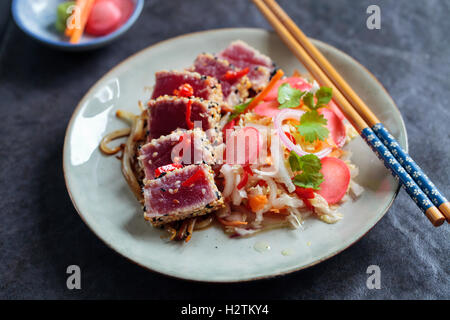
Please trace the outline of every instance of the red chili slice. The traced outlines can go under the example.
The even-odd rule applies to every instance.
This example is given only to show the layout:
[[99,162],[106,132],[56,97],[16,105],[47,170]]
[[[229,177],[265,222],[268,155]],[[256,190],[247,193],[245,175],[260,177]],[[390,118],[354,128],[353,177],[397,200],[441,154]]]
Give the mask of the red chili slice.
[[224,80],[235,80],[240,78],[249,73],[249,69],[247,66],[246,68],[236,71],[229,70],[224,74],[223,79]]
[[267,187],[268,186],[266,181],[262,180],[259,180],[257,184],[258,185],[262,187]]
[[297,144],[297,143],[293,135],[288,132],[285,131],[286,136],[295,144]]
[[234,118],[233,120],[232,120],[225,125],[222,130],[223,135],[223,139],[225,143],[226,141],[226,132],[227,130],[231,130],[235,125],[236,122]]
[[205,177],[204,171],[200,168],[189,178],[181,184],[184,187],[190,186],[191,185],[195,183],[195,182],[203,177]]
[[314,207],[309,200],[310,199],[302,199],[308,209],[312,210],[314,213]]
[[299,198],[306,199],[313,199],[314,197],[314,189],[310,188],[308,188],[296,187],[295,192]]
[[187,83],[180,85],[178,88],[173,91],[174,95],[181,97],[190,97],[194,95],[194,90],[192,86],[190,84]]
[[159,177],[162,173],[173,171],[179,168],[182,168],[182,166],[181,164],[173,163],[171,164],[165,165],[157,168],[156,170],[155,168],[155,177]]
[[253,172],[248,164],[243,167],[244,173],[243,171],[242,179],[238,185],[237,186],[237,187],[239,190],[243,188],[247,184],[249,176],[253,176]]
[[189,100],[186,106],[186,122],[189,130],[194,128],[194,124],[191,120],[191,114],[192,100]]
[[302,199],[305,204],[307,208],[314,211],[314,208],[309,200],[314,198],[314,189],[310,188],[308,188],[296,187],[295,193],[296,193],[298,197]]
[[249,165],[245,165],[244,167],[243,165],[243,170],[249,174],[251,176],[253,176],[253,171],[252,171],[250,166]]
[[239,183],[237,186],[237,190],[238,188],[239,190],[243,188],[247,184],[248,180],[248,176],[249,176],[248,172],[244,170],[241,181]]

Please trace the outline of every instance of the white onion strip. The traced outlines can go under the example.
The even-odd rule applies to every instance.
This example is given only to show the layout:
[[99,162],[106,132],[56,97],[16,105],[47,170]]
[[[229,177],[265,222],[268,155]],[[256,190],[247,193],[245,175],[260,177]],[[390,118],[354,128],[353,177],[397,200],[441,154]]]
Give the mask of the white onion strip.
[[318,158],[322,158],[328,155],[332,150],[331,148],[326,148],[316,153],[312,153],[306,152],[298,145],[294,144],[286,135],[282,128],[282,124],[284,120],[291,119],[299,120],[304,113],[305,112],[301,110],[289,109],[284,109],[275,116],[274,122],[274,126],[278,133],[281,140],[284,144],[288,150],[293,151],[300,156],[311,154],[315,154]]

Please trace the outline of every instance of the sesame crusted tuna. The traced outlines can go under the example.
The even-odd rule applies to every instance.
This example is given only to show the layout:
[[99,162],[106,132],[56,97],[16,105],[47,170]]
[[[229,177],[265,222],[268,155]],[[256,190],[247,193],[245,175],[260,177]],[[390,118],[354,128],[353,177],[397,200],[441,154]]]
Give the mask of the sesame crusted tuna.
[[218,54],[218,57],[228,61],[238,68],[242,69],[248,67],[250,71],[247,75],[251,83],[251,88],[257,92],[263,89],[267,84],[274,69],[274,65],[271,59],[258,51],[241,40],[238,40],[233,42],[224,50]]
[[201,128],[205,131],[217,128],[220,117],[220,107],[217,102],[213,102],[208,100],[204,100],[200,98],[193,98],[177,97],[165,95],[149,101],[148,106],[148,140],[155,139],[168,134],[177,129],[190,129],[187,120],[187,114],[190,100],[192,101],[190,107],[190,121],[195,124],[197,122],[201,123]]
[[174,95],[174,91],[178,89],[181,85],[188,83],[193,88],[195,97],[216,102],[222,105],[223,101],[223,96],[221,86],[215,78],[207,76],[203,76],[196,72],[182,71],[160,71],[155,74],[155,84],[152,96],[152,100],[164,95]]
[[144,185],[147,180],[155,179],[155,170],[159,167],[174,163],[179,163],[185,165],[206,163],[207,164],[213,164],[214,160],[213,155],[213,149],[206,133],[198,128],[187,131],[182,130],[178,130],[168,135],[153,140],[142,147],[139,152],[139,160],[145,172],[145,176]]
[[[144,217],[155,226],[192,217],[203,215],[223,207],[223,197],[216,187],[213,174],[209,166],[203,165],[191,165],[170,172],[158,179],[149,180],[144,187],[145,207]],[[187,185],[183,182],[189,182]]]
[[235,67],[226,60],[220,59],[210,54],[200,54],[196,59],[192,68],[195,71],[203,75],[214,77],[219,80],[222,88],[222,91],[225,102],[232,106],[243,102],[248,95],[248,90],[251,85],[247,75],[237,79],[226,80],[224,77],[227,71],[234,71]]

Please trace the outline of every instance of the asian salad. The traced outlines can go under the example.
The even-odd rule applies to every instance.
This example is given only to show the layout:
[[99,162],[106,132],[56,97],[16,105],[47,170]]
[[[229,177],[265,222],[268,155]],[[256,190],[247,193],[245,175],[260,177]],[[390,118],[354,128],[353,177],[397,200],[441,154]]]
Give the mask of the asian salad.
[[[276,228],[301,228],[306,218],[319,219],[327,223],[336,223],[344,217],[339,212],[339,206],[350,199],[356,199],[364,190],[354,181],[359,169],[350,162],[351,153],[342,149],[357,133],[332,101],[332,90],[306,78],[296,71],[288,78],[269,58],[239,39],[217,54],[201,53],[191,65],[183,70],[164,70],[156,73],[152,96],[145,105],[140,103],[141,114],[137,115],[120,110],[115,114],[130,126],[107,134],[100,143],[100,150],[107,155],[117,154],[122,163],[122,172],[128,184],[143,208],[144,218],[154,226],[166,229],[170,240],[190,240],[194,231],[205,228],[216,221],[230,237],[241,237]],[[126,142],[114,148],[107,146],[111,141],[126,136]]]

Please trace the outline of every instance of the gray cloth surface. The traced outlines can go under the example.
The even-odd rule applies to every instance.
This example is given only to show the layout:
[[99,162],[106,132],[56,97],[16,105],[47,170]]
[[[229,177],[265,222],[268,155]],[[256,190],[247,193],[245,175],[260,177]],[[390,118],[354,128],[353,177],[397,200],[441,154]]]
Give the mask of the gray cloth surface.
[[[203,0],[148,0],[140,19],[124,37],[111,46],[88,53],[63,53],[40,45],[22,33],[8,15],[8,8],[2,0],[0,59],[0,209],[0,298],[49,298],[53,299],[96,298],[138,298],[161,299],[177,298],[328,299],[419,299],[450,298],[449,224],[434,229],[403,190],[385,217],[361,240],[340,254],[312,268],[274,279],[245,283],[217,285],[176,280],[144,270],[115,253],[93,234],[77,215],[66,191],[62,170],[62,148],[66,126],[77,103],[98,78],[128,56],[156,42],[189,32],[226,27],[270,27],[250,1],[240,0],[209,1]],[[307,35],[326,42],[351,55],[372,71],[390,93],[402,112],[408,130],[410,153],[442,191],[449,196],[450,120],[450,2],[438,0],[417,1],[333,0],[279,1]],[[82,268],[82,289],[69,291],[66,286],[66,267],[73,263]],[[366,9],[372,3],[381,7],[381,30],[367,30],[366,25]],[[381,290],[368,290],[366,268],[373,264],[381,267]]]

